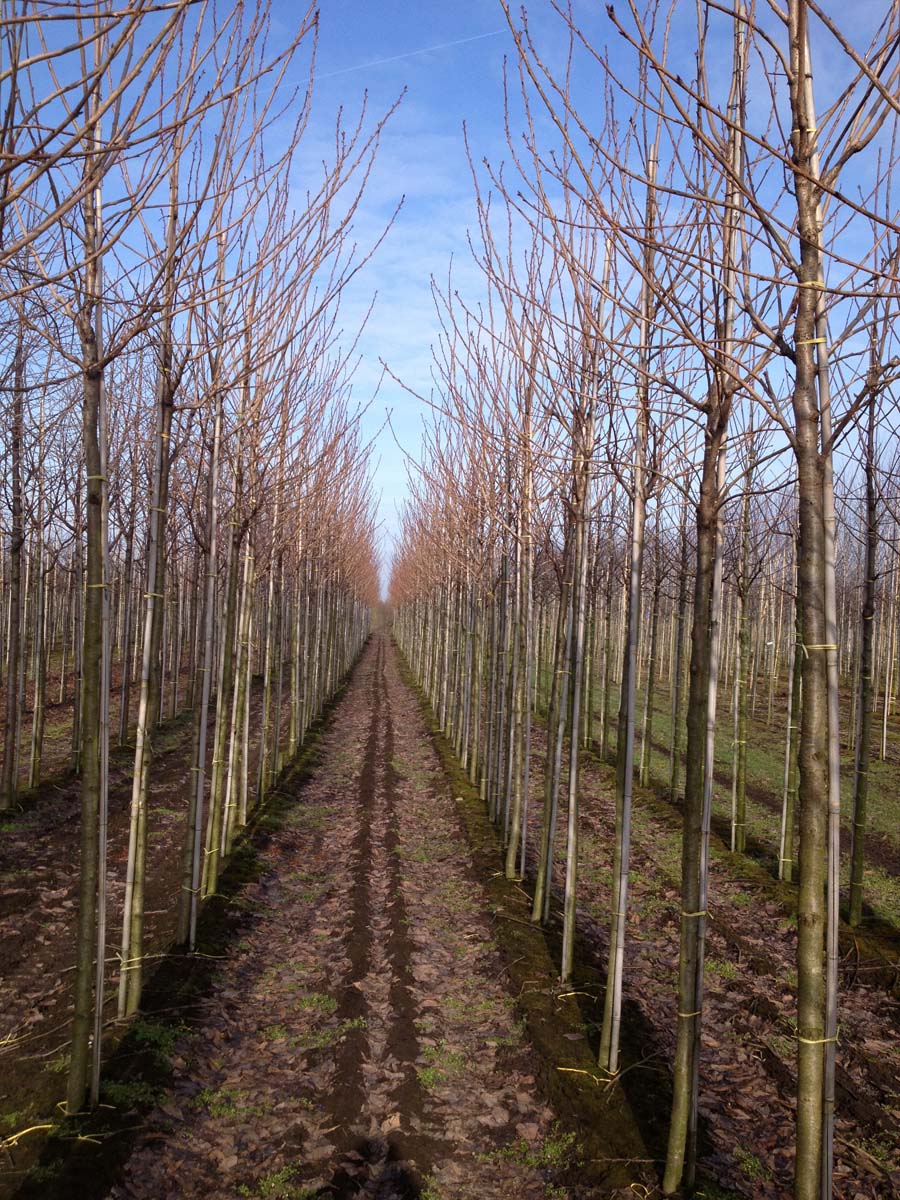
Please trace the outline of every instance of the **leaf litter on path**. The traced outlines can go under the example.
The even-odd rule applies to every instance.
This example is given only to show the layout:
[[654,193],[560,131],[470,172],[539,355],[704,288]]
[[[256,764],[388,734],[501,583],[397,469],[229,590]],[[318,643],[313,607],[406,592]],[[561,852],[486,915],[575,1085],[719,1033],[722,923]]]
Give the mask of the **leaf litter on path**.
[[253,915],[222,965],[198,1026],[174,1047],[174,1087],[152,1114],[109,1199],[187,1197],[222,1200],[238,1197],[426,1197],[430,1200],[539,1200],[551,1196],[590,1197],[591,1190],[558,1185],[578,1150],[539,1093],[533,1059],[504,981],[502,963],[438,760],[412,694],[400,678],[393,649],[383,635],[372,640],[323,738],[318,766],[298,790],[293,814],[263,850],[263,872],[242,896]]

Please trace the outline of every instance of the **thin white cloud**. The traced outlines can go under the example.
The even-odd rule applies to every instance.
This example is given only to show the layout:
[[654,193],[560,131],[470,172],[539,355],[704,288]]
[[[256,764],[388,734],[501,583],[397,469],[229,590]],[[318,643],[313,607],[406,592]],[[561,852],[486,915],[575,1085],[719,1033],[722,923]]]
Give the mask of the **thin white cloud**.
[[322,80],[334,78],[343,75],[408,59],[434,52],[507,34],[506,28],[485,33],[452,40],[402,53],[377,59],[317,75],[316,78]]

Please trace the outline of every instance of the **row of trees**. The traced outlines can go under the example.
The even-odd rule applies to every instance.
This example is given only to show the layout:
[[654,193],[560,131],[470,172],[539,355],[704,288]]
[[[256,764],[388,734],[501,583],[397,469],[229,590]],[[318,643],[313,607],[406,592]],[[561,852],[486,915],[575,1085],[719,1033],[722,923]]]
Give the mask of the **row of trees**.
[[[212,894],[237,831],[298,747],[363,643],[377,589],[369,457],[350,392],[353,344],[340,324],[340,291],[375,249],[354,244],[352,226],[384,124],[362,112],[350,126],[338,116],[331,153],[313,169],[299,157],[311,110],[317,15],[310,7],[274,39],[269,4],[154,3],[59,5],[17,0],[4,6],[0,180],[0,328],[4,417],[3,528],[3,756],[0,809],[42,778],[50,712],[56,742],[69,715],[68,750],[50,757],[53,770],[69,765],[81,780],[81,873],[69,1111],[97,1098],[104,1017],[106,943],[117,945],[119,1017],[137,1008],[143,978],[148,794],[157,725],[184,705],[193,709],[190,794],[184,836],[177,940],[194,948],[201,898]],[[134,764],[122,931],[107,931],[109,744],[134,740]]]
[[[594,737],[615,756],[617,818],[601,1066],[616,1072],[622,1002],[634,776],[649,769],[654,694],[664,680],[671,691],[670,791],[684,798],[681,937],[673,1104],[664,1191],[694,1182],[715,735],[727,696],[734,719],[733,846],[744,848],[749,709],[765,702],[770,720],[787,718],[780,872],[797,880],[799,901],[796,1196],[812,1200],[832,1195],[840,846],[840,681],[854,696],[849,734],[856,756],[851,918],[861,915],[868,767],[877,697],[887,731],[897,654],[895,467],[893,455],[898,241],[890,188],[898,114],[896,88],[900,6],[885,3],[867,30],[845,29],[810,0],[790,0],[785,8],[699,2],[693,26],[677,4],[607,13],[614,57],[579,24],[567,3],[553,4],[570,48],[560,64],[546,57],[524,11],[506,12],[516,49],[509,87],[510,166],[474,168],[485,297],[479,306],[436,292],[445,330],[436,360],[435,418],[404,524],[391,587],[398,639],[505,836],[507,875],[524,873],[533,709],[546,705],[549,742],[532,917],[547,920],[561,796],[566,807],[562,979],[572,972],[577,889],[579,748]],[[825,112],[815,112],[814,66],[829,63]]]

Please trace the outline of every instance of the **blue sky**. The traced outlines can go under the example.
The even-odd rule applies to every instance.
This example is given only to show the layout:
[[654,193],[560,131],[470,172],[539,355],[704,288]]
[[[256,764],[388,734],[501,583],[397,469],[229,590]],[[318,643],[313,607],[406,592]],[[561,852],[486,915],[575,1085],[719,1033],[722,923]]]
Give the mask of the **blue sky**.
[[[382,359],[412,392],[427,396],[432,389],[432,348],[440,332],[431,292],[432,276],[445,288],[451,263],[453,286],[469,304],[484,294],[481,275],[472,258],[467,235],[477,224],[472,180],[463,137],[464,123],[475,164],[487,158],[495,168],[509,157],[504,118],[503,60],[515,61],[514,45],[499,0],[325,0],[321,8],[313,118],[300,159],[314,162],[328,156],[336,112],[342,105],[350,122],[366,94],[372,119],[387,111],[405,89],[404,99],[387,126],[367,194],[354,226],[361,246],[377,237],[402,195],[405,205],[372,263],[357,277],[342,299],[343,324],[353,332],[377,293],[376,303],[358,347],[361,358],[354,384],[355,399],[365,402],[378,392],[365,417],[366,432],[376,439],[375,487],[381,497],[382,571],[385,585],[398,509],[408,489],[405,452],[417,458],[425,406],[382,372]],[[547,64],[562,77],[569,34],[547,0],[528,5],[529,28]],[[594,0],[573,0],[578,23],[599,49],[612,32],[603,7]],[[596,63],[576,71],[575,86],[582,94],[586,120],[594,104],[602,122],[602,82]],[[275,0],[274,13],[290,29],[300,7],[287,0]],[[520,123],[514,116],[511,125],[515,137]],[[383,427],[389,410],[393,430]],[[512,91],[518,87],[513,65]]]
[[[403,194],[406,200],[393,228],[371,265],[356,279],[341,304],[347,329],[352,329],[377,293],[376,305],[360,343],[361,362],[355,378],[354,395],[362,402],[374,394],[381,377],[380,358],[414,391],[427,394],[431,388],[431,346],[439,332],[430,289],[432,275],[445,282],[452,257],[455,283],[464,294],[476,294],[480,282],[467,245],[467,231],[475,221],[474,198],[461,130],[465,121],[476,157],[504,158],[502,69],[511,41],[497,0],[416,0],[327,0],[322,6],[312,140],[329,138],[338,106],[356,114],[366,91],[373,118],[387,110],[405,87],[406,95],[386,130],[368,192],[355,226],[362,245],[379,231]],[[405,451],[417,454],[424,407],[388,378],[366,416],[366,429],[374,435],[390,410],[394,429]],[[382,497],[380,515],[386,537],[384,560],[407,483],[404,455],[387,428],[378,435],[376,486]],[[287,25],[295,6],[281,0],[275,10]]]
[[[391,232],[370,266],[353,281],[342,302],[343,325],[354,333],[377,292],[376,304],[359,344],[360,362],[354,384],[355,399],[365,404],[381,386],[364,419],[368,435],[376,438],[376,488],[380,495],[384,571],[388,566],[398,507],[407,491],[404,450],[416,458],[427,407],[382,373],[381,360],[416,394],[431,392],[432,345],[440,333],[431,293],[432,276],[444,287],[452,258],[454,287],[471,303],[482,294],[481,278],[470,254],[466,233],[476,225],[474,194],[462,133],[465,122],[475,162],[488,158],[495,166],[509,157],[504,125],[503,66],[505,57],[516,58],[499,0],[323,0],[321,17],[313,117],[298,165],[328,158],[336,111],[343,106],[351,124],[366,93],[372,120],[384,113],[405,89],[406,95],[387,127],[365,199],[355,221],[354,236],[365,247],[378,236],[402,195],[406,200]],[[547,0],[528,4],[529,26],[547,64],[560,79],[566,61],[567,37],[564,24]],[[613,69],[629,70],[630,59],[597,0],[572,0],[576,20],[598,51],[608,40]],[[580,113],[590,125],[594,108],[598,130],[603,123],[602,72],[582,54],[577,55],[574,83]],[[693,5],[685,5],[685,19],[673,27],[670,52],[692,70],[695,32]],[[718,22],[728,35],[720,46],[712,29],[707,49],[714,90],[731,65],[731,35],[727,20]],[[827,105],[834,46],[817,35],[814,54],[821,106]],[[859,0],[854,35],[861,47],[883,0]],[[275,18],[291,29],[303,4],[275,0]],[[768,92],[751,92],[751,108],[771,104]],[[388,410],[400,445],[383,425]],[[620,99],[616,109],[621,120],[629,103]],[[520,124],[516,115],[511,122],[514,137]]]

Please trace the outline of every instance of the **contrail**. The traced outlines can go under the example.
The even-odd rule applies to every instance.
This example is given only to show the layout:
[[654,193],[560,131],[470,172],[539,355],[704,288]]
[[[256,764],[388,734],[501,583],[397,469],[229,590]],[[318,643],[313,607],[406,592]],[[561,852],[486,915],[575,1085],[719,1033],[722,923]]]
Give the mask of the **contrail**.
[[317,79],[327,79],[353,72],[410,58],[415,56],[501,35],[507,31],[503,29],[491,32],[450,41],[408,52],[318,75]]

